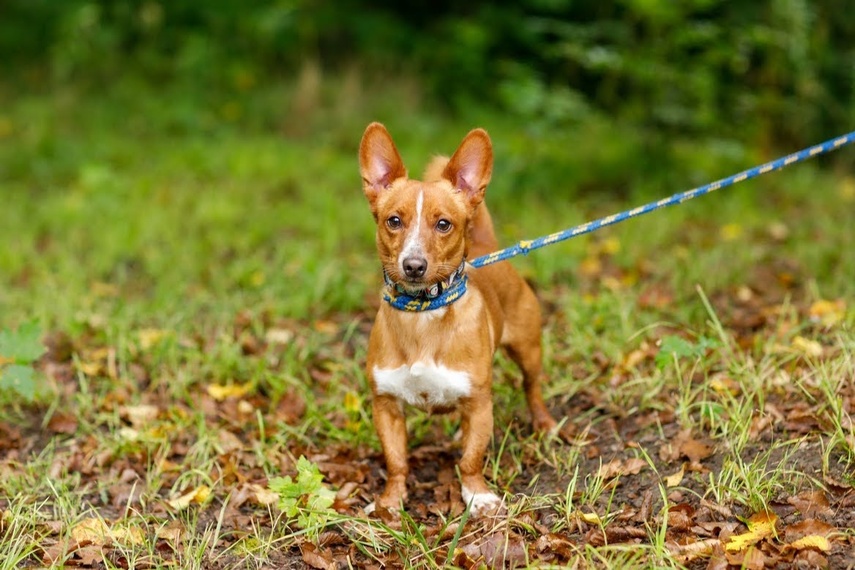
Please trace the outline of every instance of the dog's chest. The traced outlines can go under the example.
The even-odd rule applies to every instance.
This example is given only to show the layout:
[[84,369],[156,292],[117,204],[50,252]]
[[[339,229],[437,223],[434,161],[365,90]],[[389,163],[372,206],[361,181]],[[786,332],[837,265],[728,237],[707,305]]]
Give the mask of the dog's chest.
[[449,408],[456,406],[461,398],[468,397],[471,391],[471,379],[467,372],[450,368],[430,362],[416,362],[411,365],[405,365],[395,368],[382,368],[375,366],[373,372],[377,393],[391,395],[404,402],[422,409]]

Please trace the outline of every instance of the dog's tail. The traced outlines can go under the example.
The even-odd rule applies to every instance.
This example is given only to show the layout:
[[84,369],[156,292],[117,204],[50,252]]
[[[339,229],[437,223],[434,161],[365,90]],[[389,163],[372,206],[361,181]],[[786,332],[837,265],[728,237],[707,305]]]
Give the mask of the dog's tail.
[[[483,201],[477,208],[470,227],[469,257],[472,258],[490,253],[498,249],[499,245],[495,235],[491,218],[486,205]],[[425,182],[435,182],[442,179],[442,175],[449,161],[449,157],[441,156],[434,156],[426,167],[423,178]]]

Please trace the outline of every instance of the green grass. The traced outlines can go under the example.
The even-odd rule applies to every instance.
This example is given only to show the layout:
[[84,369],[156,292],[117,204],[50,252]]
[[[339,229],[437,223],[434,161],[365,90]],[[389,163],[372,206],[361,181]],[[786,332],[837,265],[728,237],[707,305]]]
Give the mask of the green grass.
[[[0,551],[7,552],[3,568],[40,560],[45,545],[67,540],[80,520],[102,516],[110,526],[140,528],[142,540],[116,540],[104,563],[195,566],[260,567],[296,556],[305,533],[271,507],[249,502],[237,527],[229,506],[241,484],[290,473],[301,454],[377,466],[378,443],[371,426],[364,363],[367,327],[380,283],[373,245],[373,224],[360,189],[355,153],[363,127],[372,119],[386,120],[412,173],[418,173],[433,152],[450,152],[470,127],[486,126],[495,141],[497,165],[488,197],[502,244],[538,236],[724,176],[767,158],[752,150],[716,161],[715,145],[688,150],[679,140],[672,152],[697,166],[690,176],[631,164],[644,153],[641,133],[617,133],[606,119],[535,135],[512,119],[483,112],[452,120],[419,102],[415,84],[385,86],[382,95],[353,78],[212,94],[179,86],[158,90],[129,81],[94,95],[64,86],[50,93],[0,96],[0,186],[0,330],[34,319],[46,330],[67,334],[74,354],[66,380],[47,380],[35,406],[0,393],[0,422],[24,425],[35,446],[0,463]],[[669,490],[659,480],[679,467],[659,463],[659,449],[674,424],[712,443],[719,466],[713,473],[688,472],[679,489],[684,497],[702,497],[747,515],[766,508],[780,497],[818,484],[821,475],[788,468],[788,460],[807,444],[819,447],[826,473],[850,472],[855,455],[851,404],[855,311],[855,212],[851,180],[808,163],[533,254],[512,263],[535,283],[545,308],[545,364],[548,402],[581,432],[573,445],[529,435],[515,369],[501,356],[496,367],[496,437],[485,468],[492,485],[509,498],[510,516],[493,527],[447,512],[441,522],[414,514],[397,529],[354,513],[376,481],[370,478],[347,498],[356,501],[334,526],[366,559],[393,556],[407,566],[435,568],[454,558],[457,545],[494,533],[536,541],[542,531],[571,533],[620,527],[629,475],[616,482],[597,475],[595,445],[603,463],[616,453],[604,435],[640,417],[648,423],[619,441],[647,461],[655,498],[642,547],[574,542],[567,559],[598,566],[680,566],[667,547]],[[751,430],[796,397],[821,415],[803,438],[779,434],[759,452]],[[451,440],[457,421],[415,413],[408,419],[414,448]],[[819,299],[845,299],[841,321],[827,328],[809,320],[806,308]],[[162,505],[204,484],[212,497],[180,511]],[[139,500],[115,501],[123,474],[137,473]],[[654,361],[667,337],[685,338],[689,352]],[[221,402],[207,394],[211,386],[247,386],[244,395]],[[766,319],[754,333],[740,323],[740,309]],[[70,435],[49,428],[63,413],[77,422]],[[294,422],[282,418],[294,398],[306,404]],[[154,416],[134,419],[142,404],[156,405]],[[806,353],[805,341],[819,343],[822,355]]]

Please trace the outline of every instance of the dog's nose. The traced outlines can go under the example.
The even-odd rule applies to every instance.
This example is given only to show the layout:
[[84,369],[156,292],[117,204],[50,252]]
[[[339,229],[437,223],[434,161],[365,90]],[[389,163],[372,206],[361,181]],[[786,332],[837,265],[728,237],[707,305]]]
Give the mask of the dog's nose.
[[419,278],[423,276],[427,269],[427,260],[421,257],[408,257],[403,260],[402,264],[406,276],[409,278]]

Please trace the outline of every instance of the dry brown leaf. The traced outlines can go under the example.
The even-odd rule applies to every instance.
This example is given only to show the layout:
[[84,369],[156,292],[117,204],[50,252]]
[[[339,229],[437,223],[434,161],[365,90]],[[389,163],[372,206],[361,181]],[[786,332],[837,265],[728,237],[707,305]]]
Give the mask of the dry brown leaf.
[[732,565],[741,567],[744,570],[762,570],[766,567],[767,558],[762,551],[758,548],[751,546],[747,550],[735,552],[727,551],[726,555],[728,562]]
[[305,542],[300,546],[301,554],[303,561],[311,567],[321,570],[335,570],[337,566],[331,553],[325,549],[322,549],[309,542]]
[[833,511],[823,490],[814,490],[800,493],[787,499],[787,502],[794,507],[806,518],[813,518],[818,515],[825,516],[829,516],[833,515]]
[[815,535],[827,537],[836,532],[837,528],[828,523],[815,519],[807,519],[797,523],[791,524],[784,529],[784,537],[787,542],[793,542],[807,536]]
[[721,542],[716,538],[709,538],[704,540],[692,542],[687,544],[667,543],[667,547],[671,553],[679,562],[684,563],[690,562],[698,558],[703,558],[708,557],[713,553],[714,547]]
[[72,434],[76,433],[78,426],[78,419],[77,415],[69,413],[57,412],[51,416],[51,418],[47,426],[52,433],[59,434]]
[[606,479],[611,479],[618,476],[638,474],[647,464],[643,459],[637,458],[630,458],[626,460],[615,459],[601,466],[598,471],[597,476]]
[[528,559],[527,549],[522,538],[514,534],[508,534],[496,532],[477,539],[460,547],[468,558],[476,561],[481,560],[490,568],[503,567],[509,566],[514,567],[524,566]]

